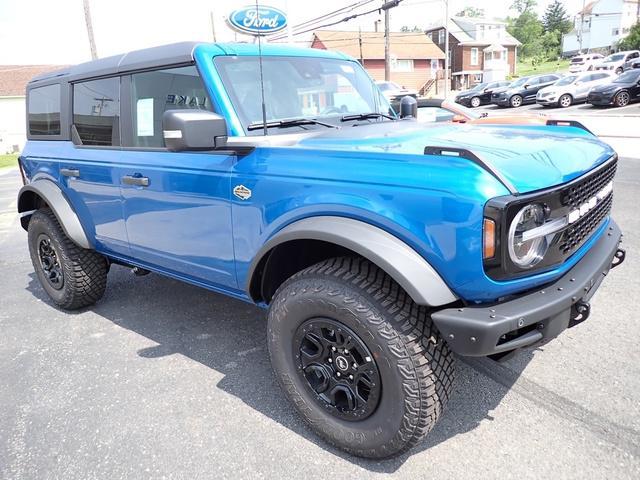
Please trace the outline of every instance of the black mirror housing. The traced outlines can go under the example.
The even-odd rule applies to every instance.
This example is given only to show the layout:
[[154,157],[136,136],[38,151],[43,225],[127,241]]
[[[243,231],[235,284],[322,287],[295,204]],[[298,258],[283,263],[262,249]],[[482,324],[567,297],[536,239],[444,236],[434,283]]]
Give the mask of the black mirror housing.
[[402,98],[400,102],[400,118],[408,118],[410,117],[417,118],[418,105],[417,101],[414,97],[406,95]]
[[166,146],[169,151],[186,151],[209,150],[225,148],[227,140],[227,127],[225,118],[215,113],[205,110],[168,110],[164,112],[162,119],[163,134]]

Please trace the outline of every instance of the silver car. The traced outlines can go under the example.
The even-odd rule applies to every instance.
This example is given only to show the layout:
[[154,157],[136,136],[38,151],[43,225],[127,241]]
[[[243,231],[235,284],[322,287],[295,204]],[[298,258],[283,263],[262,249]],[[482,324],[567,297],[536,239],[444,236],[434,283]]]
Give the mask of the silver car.
[[569,75],[564,77],[553,84],[538,91],[536,98],[536,103],[545,106],[557,106],[565,108],[568,107],[574,103],[586,101],[589,91],[595,86],[611,82],[616,76],[613,72],[605,71],[598,71]]

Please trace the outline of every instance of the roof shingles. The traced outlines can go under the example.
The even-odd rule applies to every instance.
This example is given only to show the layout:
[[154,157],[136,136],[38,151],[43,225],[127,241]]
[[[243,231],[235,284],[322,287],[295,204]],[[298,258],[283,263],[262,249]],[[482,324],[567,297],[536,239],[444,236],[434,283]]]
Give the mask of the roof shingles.
[[26,85],[32,77],[47,72],[59,69],[62,66],[54,65],[0,65],[0,97],[24,96]]

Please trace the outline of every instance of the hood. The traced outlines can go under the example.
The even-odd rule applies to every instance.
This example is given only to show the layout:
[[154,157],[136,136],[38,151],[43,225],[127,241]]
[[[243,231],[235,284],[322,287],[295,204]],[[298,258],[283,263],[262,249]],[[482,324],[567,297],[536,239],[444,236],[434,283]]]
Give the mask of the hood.
[[498,88],[492,90],[492,94],[497,94],[507,92],[505,91],[509,90],[509,86],[507,86]]
[[615,153],[608,145],[582,130],[573,127],[472,125],[442,124],[419,124],[415,122],[399,121],[372,124],[327,131],[321,134],[303,138],[296,146],[309,149],[376,153],[383,155],[422,155],[426,164],[430,157],[424,154],[425,146],[455,147],[468,149],[500,173],[521,193],[529,192],[565,183],[581,175],[611,157]]
[[480,90],[474,90],[470,89],[461,92],[457,94],[456,98],[461,98],[471,96],[475,94],[481,93]]
[[538,92],[538,94],[552,93],[557,91],[560,88],[553,85],[552,85],[545,87],[541,88]]

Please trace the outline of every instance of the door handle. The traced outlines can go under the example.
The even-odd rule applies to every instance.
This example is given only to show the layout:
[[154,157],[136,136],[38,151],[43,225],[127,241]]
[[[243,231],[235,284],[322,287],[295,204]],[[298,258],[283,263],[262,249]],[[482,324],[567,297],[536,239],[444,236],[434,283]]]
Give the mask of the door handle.
[[150,178],[136,175],[126,175],[122,177],[122,182],[127,185],[132,185],[137,186],[148,187],[150,183],[149,179]]
[[67,168],[61,168],[60,171],[61,175],[68,177],[79,177],[80,173],[81,172],[77,169]]

